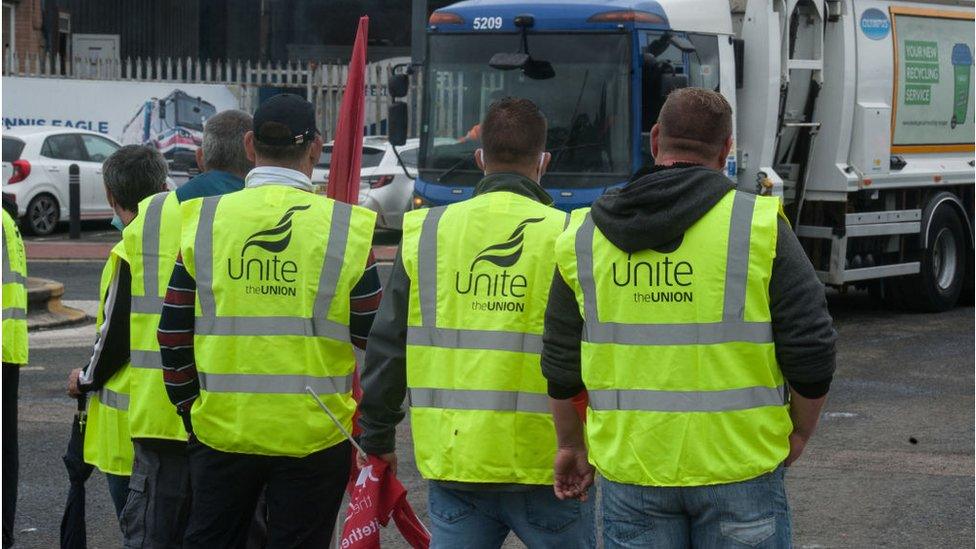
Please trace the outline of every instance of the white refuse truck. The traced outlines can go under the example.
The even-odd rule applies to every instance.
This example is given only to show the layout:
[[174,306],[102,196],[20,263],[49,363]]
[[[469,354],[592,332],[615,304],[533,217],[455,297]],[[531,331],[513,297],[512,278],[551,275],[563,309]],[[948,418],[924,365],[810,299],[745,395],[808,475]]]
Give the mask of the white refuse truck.
[[[650,161],[648,136],[666,94],[679,86],[709,87],[725,94],[736,112],[735,146],[725,169],[742,190],[778,195],[822,282],[834,287],[866,286],[897,303],[924,310],[943,311],[972,296],[974,165],[974,3],[970,0],[892,1],[876,0],[574,0],[468,0],[436,10],[428,23],[426,60],[420,68],[422,96],[421,144],[414,207],[445,204],[469,197],[480,174],[470,159],[478,141],[461,137],[478,124],[493,99],[505,95],[528,97],[540,104],[550,123],[547,147],[555,158],[542,183],[563,210],[586,205],[607,189],[621,185]],[[391,142],[405,139],[406,105],[396,101],[390,111]],[[406,95],[406,75],[393,74],[390,89],[393,98]]]

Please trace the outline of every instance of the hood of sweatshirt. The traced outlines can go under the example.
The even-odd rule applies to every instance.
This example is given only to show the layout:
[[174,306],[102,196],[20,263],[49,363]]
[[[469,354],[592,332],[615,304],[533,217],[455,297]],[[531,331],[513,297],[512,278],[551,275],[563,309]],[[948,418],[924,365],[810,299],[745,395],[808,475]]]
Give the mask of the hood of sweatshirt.
[[592,205],[591,214],[595,224],[606,237],[618,248],[628,253],[632,253],[647,249],[665,252],[673,251],[679,245],[684,233],[730,191],[734,189],[735,184],[721,172],[701,166],[686,164],[678,164],[670,167],[656,166],[650,173],[620,188],[607,192]]

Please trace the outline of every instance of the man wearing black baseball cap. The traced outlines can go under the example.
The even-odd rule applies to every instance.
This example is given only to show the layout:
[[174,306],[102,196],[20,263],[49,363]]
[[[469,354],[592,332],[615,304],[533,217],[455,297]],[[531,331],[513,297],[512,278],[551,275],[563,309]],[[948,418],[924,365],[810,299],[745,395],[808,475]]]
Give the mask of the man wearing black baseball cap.
[[351,390],[355,346],[364,348],[381,292],[370,246],[376,214],[314,194],[310,176],[324,145],[316,128],[314,106],[298,96],[283,93],[264,102],[254,115],[254,130],[244,135],[245,150],[256,166],[246,177],[244,191],[182,202],[183,228],[180,252],[165,300],[158,335],[166,389],[190,435],[189,456],[193,506],[183,547],[242,547],[259,493],[264,489],[268,510],[268,547],[327,547],[350,470],[351,444],[305,391],[311,388],[350,432],[354,407]]

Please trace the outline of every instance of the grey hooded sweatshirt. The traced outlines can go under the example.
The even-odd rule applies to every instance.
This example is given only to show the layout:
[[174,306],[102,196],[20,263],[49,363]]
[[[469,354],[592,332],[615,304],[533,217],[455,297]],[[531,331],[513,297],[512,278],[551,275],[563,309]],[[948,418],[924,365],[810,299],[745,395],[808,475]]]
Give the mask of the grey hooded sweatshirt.
[[[678,164],[670,167],[656,167],[647,175],[619,189],[608,192],[594,203],[591,212],[595,225],[615,246],[628,253],[650,249],[667,253],[677,248],[685,231],[706,213],[734,187],[734,183],[718,171],[689,164]],[[770,308],[776,356],[784,376],[792,388],[804,398],[819,398],[827,393],[835,368],[835,332],[827,308],[824,290],[794,233],[782,218],[779,223],[776,251],[769,288]],[[580,361],[580,343],[584,324],[573,292],[557,270],[554,277],[546,314],[543,339],[542,370],[548,381],[550,397],[568,399],[583,390]]]

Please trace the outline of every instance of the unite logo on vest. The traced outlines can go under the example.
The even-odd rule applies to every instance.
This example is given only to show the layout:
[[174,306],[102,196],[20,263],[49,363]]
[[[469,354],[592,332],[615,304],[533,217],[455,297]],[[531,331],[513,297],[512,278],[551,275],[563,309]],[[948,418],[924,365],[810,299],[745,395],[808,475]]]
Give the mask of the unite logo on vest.
[[298,266],[294,261],[280,259],[278,254],[286,250],[290,244],[292,233],[292,217],[296,212],[310,209],[310,204],[290,207],[271,229],[258,231],[247,238],[241,249],[240,257],[237,261],[236,271],[233,258],[227,259],[228,275],[233,280],[246,279],[245,294],[286,296],[293,297],[298,294],[294,284],[297,280]]
[[673,261],[667,254],[661,259],[646,261],[634,261],[632,254],[627,254],[626,263],[616,261],[612,262],[612,280],[615,286],[625,288],[629,286],[634,288],[633,303],[646,303],[693,302],[694,294],[692,285],[694,281],[694,269],[689,261]]
[[[515,267],[522,255],[524,244],[526,227],[544,220],[544,218],[529,218],[522,221],[504,242],[486,247],[474,257],[467,274],[455,270],[455,291],[461,295],[477,298],[471,301],[471,310],[478,311],[524,312],[524,299],[527,295],[528,279],[525,275],[518,272],[509,273],[508,269]],[[502,269],[500,273],[487,265],[493,265]]]

